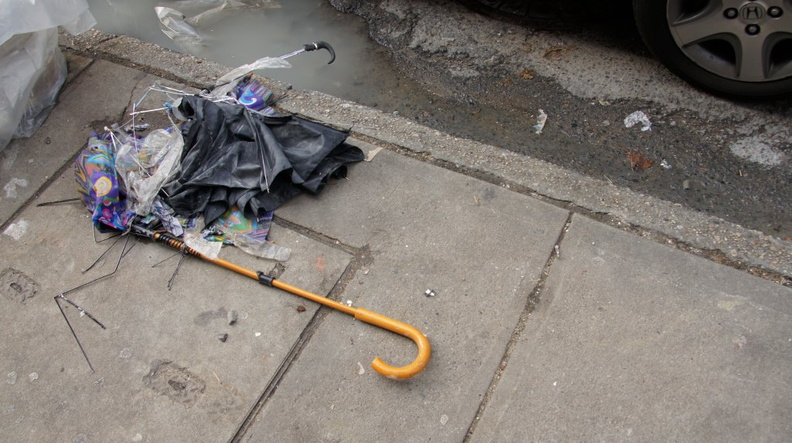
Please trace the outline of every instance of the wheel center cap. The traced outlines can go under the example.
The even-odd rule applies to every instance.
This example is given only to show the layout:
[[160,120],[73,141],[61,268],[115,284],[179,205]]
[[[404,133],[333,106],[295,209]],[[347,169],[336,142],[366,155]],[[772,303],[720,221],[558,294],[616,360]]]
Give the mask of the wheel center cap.
[[751,2],[744,5],[740,8],[740,17],[744,23],[750,24],[754,24],[761,23],[767,16],[767,12],[764,6],[756,2]]

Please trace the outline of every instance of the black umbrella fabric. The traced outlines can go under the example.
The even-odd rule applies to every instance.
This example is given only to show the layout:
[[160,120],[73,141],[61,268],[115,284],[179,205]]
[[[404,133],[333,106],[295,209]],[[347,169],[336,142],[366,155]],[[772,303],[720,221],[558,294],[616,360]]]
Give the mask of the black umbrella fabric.
[[215,102],[196,96],[184,96],[177,108],[185,120],[182,127],[185,144],[179,176],[164,186],[163,191],[168,202],[178,214],[192,217],[202,212],[207,225],[235,205],[244,210],[247,216],[254,217],[261,211],[273,210],[302,191],[319,194],[330,177],[337,178],[346,176],[346,165],[364,160],[364,154],[360,149],[345,143],[347,133],[292,116],[268,117],[252,112],[241,105]]

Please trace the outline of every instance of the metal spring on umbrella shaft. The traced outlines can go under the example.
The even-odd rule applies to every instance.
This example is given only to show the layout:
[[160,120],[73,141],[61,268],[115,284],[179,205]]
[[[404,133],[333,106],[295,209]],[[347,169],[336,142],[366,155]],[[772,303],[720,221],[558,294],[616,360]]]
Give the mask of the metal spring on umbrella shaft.
[[154,240],[166,244],[172,248],[177,249],[194,256],[201,258],[202,254],[196,250],[188,246],[182,241],[167,235],[158,233],[154,235]]

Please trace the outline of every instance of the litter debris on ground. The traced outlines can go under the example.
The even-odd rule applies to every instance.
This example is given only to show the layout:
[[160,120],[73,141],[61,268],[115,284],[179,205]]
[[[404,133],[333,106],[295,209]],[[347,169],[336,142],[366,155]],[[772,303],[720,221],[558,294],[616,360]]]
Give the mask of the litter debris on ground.
[[238,318],[238,314],[236,310],[230,310],[227,315],[227,321],[228,325],[233,325],[237,322]]
[[[412,340],[419,349],[416,358],[404,367],[392,366],[375,357],[372,368],[389,379],[406,379],[422,371],[431,356],[431,347],[425,335],[413,326],[353,305],[351,299],[344,303],[295,287],[261,271],[255,271],[219,258],[210,248],[218,248],[224,241],[244,249],[272,251],[265,246],[274,210],[300,193],[320,194],[330,179],[346,177],[347,165],[365,160],[362,150],[346,143],[347,132],[294,116],[277,113],[272,106],[272,94],[248,74],[247,66],[222,76],[223,81],[197,94],[156,85],[146,92],[164,93],[170,100],[163,107],[150,110],[137,110],[142,99],[132,105],[132,134],[125,134],[117,124],[104,135],[92,134],[87,147],[75,159],[75,175],[83,202],[92,215],[92,221],[97,231],[122,233],[127,243],[132,235],[166,245],[181,252],[181,258],[192,256],[254,280],[261,284],[282,290],[353,316],[358,320],[404,336]],[[144,136],[137,134],[135,116],[145,112],[165,112],[171,126]],[[275,59],[280,61],[302,52],[325,49],[335,58],[334,50],[326,42],[315,42]],[[75,334],[76,339],[92,371],[93,367]],[[229,337],[223,333],[217,336],[222,343]],[[116,268],[127,250],[125,243]],[[229,325],[237,320],[229,313]],[[178,166],[168,160],[178,157]],[[153,179],[143,185],[131,185]]]
[[663,159],[660,164],[664,169],[671,169],[672,167],[669,162],[665,159]]
[[628,161],[632,170],[638,172],[642,172],[651,167],[655,163],[650,160],[642,153],[638,151],[634,150],[630,150],[627,154]]
[[186,245],[211,258],[216,258],[223,243],[232,244],[246,252],[260,257],[282,261],[288,259],[291,250],[267,241],[274,209],[302,192],[320,194],[330,178],[346,177],[346,165],[362,161],[364,157],[360,149],[345,143],[347,133],[289,115],[277,114],[271,107],[272,94],[248,74],[236,81],[229,95],[195,95],[156,85],[146,92],[164,93],[173,99],[163,108],[172,123],[170,127],[151,131],[146,137],[134,131],[130,134],[118,130],[118,124],[104,135],[92,134],[87,147],[75,161],[75,170],[83,201],[93,214],[92,220],[98,229],[127,230],[133,221],[146,225],[157,224],[176,237],[183,237]]
[[188,46],[194,46],[200,44],[203,40],[203,38],[196,29],[187,22],[187,18],[179,11],[168,7],[156,6],[155,12],[160,22],[160,27],[163,33],[176,43]]
[[537,123],[533,128],[536,134],[541,134],[548,118],[548,116],[543,109],[539,109],[539,114],[537,118]]
[[215,1],[197,0],[183,0],[178,2],[179,10],[170,7],[158,6],[154,8],[159,21],[160,28],[164,34],[176,43],[188,47],[192,47],[202,44],[203,36],[198,28],[204,29],[223,18],[222,13],[228,10],[254,7],[258,8],[267,7],[281,7],[275,2],[270,1],[230,0]]
[[378,147],[369,151],[366,155],[365,162],[369,162],[373,161],[374,157],[383,149],[382,147]]
[[435,291],[431,289],[427,289],[424,294],[427,297],[432,297],[436,296],[436,295]]
[[575,46],[565,45],[559,46],[554,46],[547,49],[544,53],[544,57],[551,60],[559,60],[563,58],[570,52],[575,49]]
[[0,152],[4,149],[11,139],[29,137],[40,127],[54,106],[58,94],[67,76],[66,60],[58,45],[58,26],[62,27],[71,34],[78,34],[92,28],[96,23],[85,0],[65,0],[37,1],[0,0],[0,75],[3,92],[0,96]]
[[625,117],[624,123],[626,128],[631,128],[640,122],[641,126],[642,124],[641,131],[651,131],[652,127],[652,124],[648,116],[642,111],[637,111]]

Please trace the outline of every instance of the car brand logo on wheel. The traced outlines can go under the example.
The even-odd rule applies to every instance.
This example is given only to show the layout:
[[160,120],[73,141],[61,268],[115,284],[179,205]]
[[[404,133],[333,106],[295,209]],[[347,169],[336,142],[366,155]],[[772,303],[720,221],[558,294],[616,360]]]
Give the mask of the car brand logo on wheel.
[[760,20],[765,17],[766,12],[763,6],[756,4],[747,4],[742,7],[740,11],[741,17],[745,20],[751,21],[755,21]]

